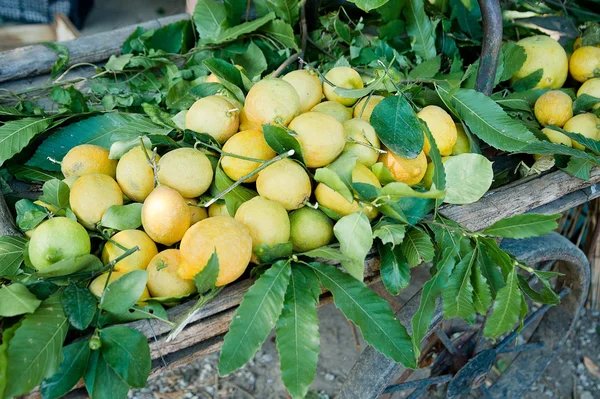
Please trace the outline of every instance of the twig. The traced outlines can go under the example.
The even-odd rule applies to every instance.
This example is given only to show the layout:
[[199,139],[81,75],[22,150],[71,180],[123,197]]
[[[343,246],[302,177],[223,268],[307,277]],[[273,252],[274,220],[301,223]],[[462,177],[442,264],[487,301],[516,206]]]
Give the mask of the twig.
[[174,329],[170,332],[166,339],[166,343],[173,341],[190,322],[199,310],[217,296],[221,291],[224,287],[218,287],[213,289],[204,295],[200,296],[196,304],[190,309],[182,320],[178,322]]
[[[301,49],[299,57],[304,57],[306,49],[308,36],[308,30],[306,18],[306,0],[302,0],[300,13],[301,17],[300,25],[301,31]],[[302,68],[302,64],[298,64],[298,69]]]
[[237,154],[222,151],[221,149],[217,147],[201,141],[197,140],[194,146],[196,150],[199,145],[213,150],[217,152],[223,156],[227,156],[229,157],[236,158],[252,162],[260,163],[264,163],[268,161],[266,160],[265,160],[254,158],[244,156]]
[[317,49],[318,50],[329,57],[335,60],[337,57],[322,47],[309,37],[307,35],[307,42]]
[[285,60],[271,75],[271,77],[275,78],[279,76],[285,69],[300,58],[301,54],[301,52],[299,52],[292,55]]
[[359,352],[360,352],[360,342],[358,338],[358,336],[355,325],[349,320],[347,320],[347,322],[351,330],[355,344],[356,351]]

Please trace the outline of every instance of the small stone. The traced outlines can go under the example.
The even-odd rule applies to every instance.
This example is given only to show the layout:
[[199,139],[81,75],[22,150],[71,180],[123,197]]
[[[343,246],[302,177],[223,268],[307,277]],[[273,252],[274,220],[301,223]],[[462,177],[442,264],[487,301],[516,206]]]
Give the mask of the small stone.
[[330,373],[326,373],[325,375],[325,379],[328,381],[332,381],[335,380],[335,376],[334,375]]

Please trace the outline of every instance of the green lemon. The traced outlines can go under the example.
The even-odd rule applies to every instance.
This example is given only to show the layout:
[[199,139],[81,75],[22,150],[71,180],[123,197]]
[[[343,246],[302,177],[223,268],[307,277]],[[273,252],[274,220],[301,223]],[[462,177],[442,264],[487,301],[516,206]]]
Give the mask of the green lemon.
[[303,207],[290,214],[290,238],[295,252],[304,252],[321,247],[330,243],[333,237],[333,223],[322,211],[308,207]]

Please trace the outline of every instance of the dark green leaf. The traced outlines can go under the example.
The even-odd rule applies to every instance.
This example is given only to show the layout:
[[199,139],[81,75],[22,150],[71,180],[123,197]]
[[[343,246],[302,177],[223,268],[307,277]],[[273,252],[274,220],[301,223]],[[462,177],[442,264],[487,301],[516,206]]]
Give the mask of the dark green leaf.
[[169,90],[167,96],[166,100],[166,104],[169,109],[179,111],[188,109],[192,106],[196,99],[189,93],[189,91],[192,85],[189,81],[181,80],[173,85]]
[[423,0],[407,0],[404,6],[403,12],[406,22],[406,29],[411,40],[411,46],[416,55],[426,60],[436,56],[435,37],[435,29],[429,18],[425,12]]
[[198,98],[203,98],[209,96],[216,95],[219,91],[224,89],[224,86],[222,84],[214,82],[210,82],[208,83],[203,83],[195,86],[190,89],[189,94],[190,94]]
[[401,244],[404,239],[406,231],[406,225],[402,224],[399,224],[394,221],[384,218],[374,227],[373,234],[373,238],[379,238],[383,244],[391,244],[392,249],[397,245]]
[[471,281],[473,288],[473,304],[476,312],[485,316],[492,302],[492,299],[490,285],[484,276],[481,269],[480,264],[477,260],[479,257],[479,251],[477,251],[477,257],[472,267]]
[[215,38],[210,41],[218,44],[225,43],[235,40],[240,36],[254,32],[275,18],[275,13],[269,13],[269,14],[253,20],[235,26],[227,29],[223,31]]
[[238,65],[242,66],[247,73],[249,78],[259,77],[267,68],[267,61],[261,49],[252,41],[251,41],[246,51],[241,54],[237,54],[233,56],[233,62]]
[[273,246],[270,246],[266,244],[261,244],[255,247],[253,251],[260,265],[261,264],[265,264],[272,263],[277,259],[289,257],[293,251],[293,244],[289,241],[284,243],[278,243]]
[[47,118],[40,118],[29,117],[7,122],[0,126],[0,166],[7,160],[11,158],[22,150],[28,145],[32,138],[46,130],[50,125],[53,119]]
[[575,142],[580,144],[585,147],[585,149],[589,150],[596,155],[600,155],[600,143],[594,139],[589,138],[579,133],[567,131],[558,127],[554,126],[547,126],[551,129],[560,132],[568,137]]
[[[243,186],[239,185],[223,197],[230,215],[234,215],[241,204],[258,195],[256,192]],[[215,195],[225,190],[234,183],[223,171],[221,167],[217,167],[215,171],[215,179],[213,184],[213,188],[216,189],[213,194]]]
[[401,290],[407,287],[410,282],[410,269],[406,259],[402,252],[400,247],[393,248],[390,244],[378,244],[378,249],[381,259],[380,271],[383,283],[389,293],[394,296],[399,294]]
[[232,64],[217,58],[211,58],[203,61],[203,65],[210,70],[213,74],[219,78],[221,84],[228,90],[235,95],[238,100],[243,103],[245,98],[241,88],[244,87],[240,71]]
[[434,171],[432,179],[432,187],[438,190],[442,190],[446,189],[446,176],[444,164],[442,160],[441,154],[437,146],[435,139],[429,129],[426,123],[422,123],[422,127],[425,135],[427,139],[430,144],[430,150],[428,154],[434,167]]
[[15,331],[20,327],[20,322],[17,322],[10,327],[3,329],[2,333],[0,333],[0,336],[2,340],[0,346],[0,397],[5,398],[4,394],[7,383],[6,381],[7,377],[8,361],[7,357],[7,353],[8,347],[10,342],[14,336]]
[[467,36],[475,40],[480,40],[482,37],[481,11],[477,2],[473,1],[464,2],[460,0],[450,0],[449,4],[452,11],[452,17],[456,17],[460,28]]
[[215,248],[212,254],[207,263],[201,271],[194,276],[194,282],[197,288],[199,294],[203,295],[204,294],[215,287],[218,275],[219,275],[219,261],[217,253]]
[[97,309],[97,300],[91,292],[87,288],[81,287],[73,282],[64,289],[61,296],[61,304],[72,326],[79,330],[85,330],[92,321]]
[[286,47],[296,50],[298,49],[298,45],[295,38],[293,28],[288,24],[281,20],[275,20],[271,21],[262,27],[261,30],[278,41]]
[[484,237],[478,239],[483,245],[487,254],[492,261],[497,265],[498,265],[502,273],[504,280],[508,278],[509,273],[513,270],[513,262],[511,258],[507,253],[500,249],[497,243],[494,239],[490,238],[482,238]]
[[[150,302],[148,305],[142,306],[135,305],[125,312],[119,314],[109,313],[107,312],[100,315],[99,318],[100,325],[109,325],[128,322],[145,319],[159,319],[168,320],[168,316],[165,309],[163,307],[159,302],[160,302],[168,298],[149,298],[144,301]],[[166,302],[171,304],[180,302],[180,300],[189,296],[178,297],[177,299],[169,299],[171,300]]]
[[542,78],[544,72],[543,68],[541,68],[524,77],[517,80],[512,83],[512,87],[516,92],[520,92],[529,90],[535,88]]
[[338,18],[336,18],[333,22],[333,26],[335,31],[341,39],[345,41],[347,44],[351,44],[352,40],[352,35],[349,26]]
[[0,277],[11,277],[16,274],[23,260],[23,250],[27,241],[24,237],[16,236],[7,236],[0,236]]
[[62,179],[65,177],[59,172],[50,172],[39,169],[34,167],[23,165],[12,165],[8,167],[9,172],[13,174],[16,179],[27,182],[45,182],[49,180],[56,179]]
[[104,359],[119,376],[131,386],[140,388],[145,386],[146,382],[151,370],[151,360],[149,347],[146,337],[138,331],[131,328],[120,326],[112,326],[101,330],[100,337],[102,344],[101,351]]
[[405,218],[407,223],[411,225],[415,225],[434,209],[435,204],[434,200],[425,198],[405,197],[392,205],[394,209],[401,212]]
[[563,171],[573,176],[586,181],[590,179],[590,173],[593,166],[596,164],[586,159],[576,158],[571,158],[566,166],[567,167],[560,167]]
[[143,52],[144,48],[143,43],[140,37],[145,33],[145,29],[139,26],[135,30],[135,31],[130,34],[123,44],[122,49],[122,53],[125,54],[136,52],[136,53]]
[[304,163],[303,157],[300,145],[296,139],[285,129],[281,127],[269,124],[267,125],[263,125],[263,133],[266,143],[278,154],[282,154],[290,150],[294,150],[294,154],[292,157]]
[[425,61],[420,64],[408,73],[408,79],[430,79],[434,77],[440,70],[441,66],[441,56],[436,56]]
[[558,226],[557,221],[561,214],[543,215],[545,214],[531,214],[516,215],[512,217],[503,219],[495,223],[486,229],[481,233],[493,236],[519,239],[543,235],[554,231]]
[[338,261],[350,261],[350,259],[341,253],[339,249],[328,246],[317,248],[307,252],[296,254],[299,256],[305,256],[316,259],[324,259]]
[[172,117],[169,113],[163,110],[159,107],[148,103],[143,103],[142,107],[145,113],[149,116],[151,121],[155,124],[163,127],[169,129],[178,129],[177,125],[173,122]]
[[444,201],[451,204],[469,204],[477,201],[488,191],[492,184],[494,176],[491,162],[484,155],[467,153],[454,156],[443,163],[446,177],[446,193]]
[[126,398],[129,390],[129,385],[115,371],[106,361],[102,355],[101,350],[91,351],[88,365],[84,376],[85,386],[90,398],[95,399],[105,399]]
[[0,105],[0,116],[23,116],[23,113],[17,109],[18,108],[5,106]]
[[227,17],[228,25],[231,26],[239,24],[242,17],[246,12],[246,8],[247,4],[246,0],[224,0],[223,2],[225,5],[226,13]]
[[100,301],[100,308],[110,312],[119,314],[127,311],[138,301],[146,287],[146,283],[148,278],[148,273],[144,270],[135,270],[124,275],[109,284],[104,291]]
[[33,313],[39,306],[41,302],[37,297],[28,290],[26,286],[20,283],[14,283],[9,285],[5,285],[0,288],[0,316],[5,317],[10,317],[27,313]]
[[527,58],[527,54],[524,48],[518,45],[514,42],[508,42],[503,44],[502,49],[503,68],[502,75],[500,81],[505,81],[510,79],[515,73],[519,71],[525,62]]
[[482,275],[486,280],[489,286],[492,298],[495,298],[497,293],[505,284],[502,275],[493,260],[492,260],[483,246],[480,246],[476,256],[478,256],[477,263]]
[[510,330],[512,330],[519,319],[521,303],[524,299],[518,287],[517,278],[517,272],[514,268],[507,277],[507,283],[497,294],[494,304],[492,313],[486,322],[484,329],[484,336],[488,338],[495,338]]
[[373,244],[372,231],[368,218],[364,213],[360,212],[342,217],[334,226],[334,234],[340,243],[341,253],[351,260],[340,262],[349,274],[358,280],[363,281],[364,277],[364,261]]
[[69,207],[69,198],[70,190],[68,185],[62,181],[57,179],[53,179],[45,182],[43,186],[43,195],[39,197],[39,200],[44,202],[50,205],[55,207],[57,210],[61,209],[65,209]]
[[266,15],[270,12],[274,12],[276,16],[293,27],[298,22],[299,16],[299,2],[296,0],[255,0],[254,2],[257,12],[261,16]]
[[90,355],[90,350],[88,340],[82,339],[62,348],[62,355],[63,359],[56,373],[42,381],[40,388],[43,399],[57,399],[67,394],[77,383],[84,375]]
[[193,45],[192,26],[190,20],[182,20],[161,27],[154,32],[151,37],[144,41],[144,43],[148,49],[161,50],[170,53],[174,53],[187,52]]
[[522,292],[534,301],[540,303],[550,305],[558,305],[560,302],[560,298],[551,288],[549,284],[546,280],[541,279],[539,280],[542,285],[542,288],[539,292],[534,290],[529,284],[529,283],[525,277],[521,275],[517,275],[518,281],[518,285]]
[[143,203],[132,203],[127,205],[114,205],[108,208],[108,209],[104,214],[100,223],[102,226],[118,230],[127,230],[136,229],[141,226],[141,211]]
[[589,95],[584,93],[584,94],[579,95],[573,104],[573,113],[576,114],[587,111],[596,105],[600,103],[600,98]]
[[410,267],[414,267],[424,262],[429,262],[433,260],[434,256],[434,247],[428,234],[419,228],[414,227],[408,231],[401,245],[402,250],[407,260]]
[[58,58],[52,66],[51,73],[51,77],[53,78],[57,77],[60,73],[64,71],[69,63],[70,53],[68,49],[65,45],[59,43],[51,42],[44,42],[43,45],[44,45],[56,53]]
[[36,204],[27,199],[20,199],[15,205],[15,209],[17,214],[16,221],[17,226],[23,231],[27,231],[31,230],[41,223],[48,215],[48,211],[46,208]]
[[221,2],[214,0],[199,0],[196,5],[192,18],[201,39],[213,39],[217,37],[228,27],[227,20],[227,15],[225,5]]
[[459,317],[464,320],[468,320],[472,318],[475,312],[475,308],[473,302],[473,288],[471,281],[472,267],[477,254],[473,251],[463,257],[461,261],[457,264],[448,281],[447,285],[443,292],[443,301],[444,317],[448,319]]

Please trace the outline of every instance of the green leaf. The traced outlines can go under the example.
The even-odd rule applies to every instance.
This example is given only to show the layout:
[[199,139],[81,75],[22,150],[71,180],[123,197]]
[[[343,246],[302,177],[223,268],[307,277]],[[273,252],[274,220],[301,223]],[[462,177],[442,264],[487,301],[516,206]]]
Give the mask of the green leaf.
[[225,336],[219,359],[219,375],[223,376],[232,372],[241,367],[252,358],[265,340],[282,312],[284,297],[291,276],[291,267],[289,261],[277,261],[273,266],[263,273],[245,295],[231,323],[229,331]]
[[123,44],[122,49],[123,54],[135,53],[139,53],[144,51],[144,46],[140,36],[142,36],[146,31],[143,27],[138,26],[128,37]]
[[319,343],[320,337],[318,327],[318,320],[316,308],[319,299],[320,289],[319,280],[311,269],[298,265],[293,265],[291,274],[284,301],[284,306],[276,326],[277,347],[280,357],[281,377],[292,398],[304,398],[310,385],[315,378],[319,351]]
[[315,180],[323,183],[341,195],[350,203],[354,202],[354,197],[352,181],[352,172],[356,165],[357,160],[356,157],[348,153],[344,153],[326,167],[317,169],[315,172]]
[[384,185],[394,182],[396,182],[396,180],[391,173],[388,168],[387,168],[380,162],[376,162],[371,168],[372,172],[376,175],[381,184]]
[[223,3],[225,4],[227,19],[229,26],[235,25],[239,23],[242,17],[246,12],[246,4],[247,6],[246,0],[224,0]]
[[498,292],[505,284],[503,277],[495,263],[488,254],[484,246],[480,245],[477,253],[478,257],[477,262],[478,267],[480,270],[482,275],[486,280],[489,286],[492,297],[495,298]]
[[0,116],[23,116],[23,113],[17,109],[18,108],[5,106],[0,105]]
[[144,301],[149,302],[147,306],[141,306],[135,305],[124,312],[119,314],[109,313],[100,314],[99,319],[100,325],[109,325],[128,322],[145,319],[158,319],[169,320],[168,315],[160,302],[172,304],[180,302],[184,298],[189,298],[191,295],[181,296],[182,297],[170,298],[159,297],[153,298],[148,298]]
[[295,38],[293,28],[288,24],[281,20],[276,19],[262,26],[261,30],[278,41],[286,47],[296,50],[298,50],[298,45]]
[[28,117],[26,118],[5,122],[0,128],[0,166],[7,160],[11,158],[22,150],[28,145],[32,138],[46,130],[52,122],[52,118],[40,118]]
[[114,205],[108,208],[108,209],[104,214],[100,222],[102,226],[118,230],[125,230],[136,229],[141,226],[141,212],[143,203],[132,203],[127,205]]
[[211,58],[203,61],[203,65],[212,73],[219,78],[221,84],[235,96],[239,101],[243,103],[245,99],[244,95],[241,89],[243,86],[243,82],[240,71],[234,66],[232,64],[220,59],[215,58]]
[[517,80],[512,83],[512,87],[514,91],[519,92],[530,90],[536,87],[537,84],[539,83],[543,76],[544,70],[541,68],[524,77]]
[[207,263],[201,271],[194,276],[194,282],[197,288],[199,294],[202,295],[214,288],[215,288],[217,279],[219,272],[219,262],[218,255],[215,248],[212,254]]
[[518,239],[538,236],[550,233],[558,228],[557,220],[561,217],[561,214],[553,214],[549,215],[541,214],[531,214],[516,215],[512,217],[503,219],[495,223],[491,226],[482,231],[482,233],[492,236]]
[[10,236],[0,236],[0,277],[11,277],[16,275],[23,260],[23,249],[28,241],[24,237],[16,236]]
[[565,167],[561,167],[561,171],[562,170],[570,175],[586,181],[590,179],[590,173],[593,166],[596,164],[586,159],[576,158],[571,158]]
[[126,66],[129,62],[133,56],[133,54],[124,54],[119,56],[111,55],[110,57],[104,66],[105,70],[116,71],[123,71]]
[[341,218],[334,226],[334,234],[340,243],[341,253],[351,261],[342,261],[341,263],[345,270],[352,276],[358,280],[363,281],[364,277],[364,261],[373,244],[372,230],[368,219],[363,212],[348,215]]
[[429,262],[433,260],[434,256],[434,248],[430,236],[420,228],[414,227],[408,231],[401,245],[401,248],[407,260],[410,267],[414,267],[424,262]]
[[129,385],[115,371],[105,360],[100,350],[96,350],[91,352],[87,368],[84,377],[86,389],[91,399],[105,399],[126,398],[129,390]]
[[216,0],[199,0],[196,5],[192,18],[201,39],[213,39],[217,37],[228,27],[226,10],[224,4]]
[[16,179],[26,182],[45,182],[49,180],[56,179],[62,179],[65,177],[59,172],[50,172],[42,170],[38,168],[33,167],[24,165],[12,165],[8,167],[9,172],[14,175]]
[[432,178],[432,187],[438,190],[442,190],[446,189],[447,182],[446,181],[446,174],[444,164],[442,160],[441,154],[437,146],[435,139],[429,129],[426,123],[422,123],[422,127],[425,135],[427,139],[430,144],[430,150],[428,154],[430,158],[434,168],[434,172]]
[[131,328],[120,326],[111,326],[100,331],[100,337],[102,344],[101,350],[103,358],[110,367],[125,381],[131,386],[140,388],[144,387],[151,370],[151,362],[150,351],[146,337],[140,332]]
[[220,91],[224,89],[224,86],[220,83],[212,82],[207,83],[202,83],[191,88],[189,93],[197,98],[202,98],[210,96],[215,95]]
[[576,114],[587,111],[593,107],[600,102],[600,98],[592,96],[588,94],[583,93],[577,97],[573,104],[573,113]]
[[405,218],[407,223],[411,225],[415,225],[434,209],[435,205],[433,199],[409,197],[405,197],[393,204],[395,209],[401,211]]
[[406,20],[406,29],[410,39],[412,50],[420,57],[426,60],[436,56],[435,37],[435,29],[429,18],[425,12],[423,0],[407,0],[403,9],[403,13]]
[[167,94],[166,100],[166,104],[168,109],[177,111],[186,110],[190,108],[194,103],[195,99],[189,92],[192,85],[189,81],[181,80],[173,85],[169,90]]
[[123,313],[133,306],[139,299],[145,289],[148,276],[147,270],[135,270],[124,275],[109,284],[104,291],[100,301],[100,308],[113,313]]
[[460,29],[469,37],[475,40],[479,41],[482,37],[481,12],[478,3],[474,1],[450,0],[449,5],[452,11],[452,18],[456,17]]
[[5,317],[10,317],[27,313],[33,313],[39,306],[41,302],[37,297],[28,290],[25,285],[18,283],[14,283],[9,285],[5,285],[0,288],[0,316]]
[[293,250],[293,245],[290,241],[283,243],[278,243],[273,246],[270,246],[266,244],[260,244],[254,248],[253,252],[257,259],[260,264],[269,264],[274,262],[275,260],[288,257],[292,254]]
[[397,245],[401,244],[404,239],[406,231],[406,225],[398,224],[393,221],[382,219],[375,227],[373,233],[373,238],[379,238],[383,244],[391,244],[392,249]]
[[287,130],[281,127],[269,124],[263,125],[263,133],[266,143],[278,154],[282,154],[290,150],[294,150],[294,154],[292,158],[296,159],[303,163],[304,161],[300,144]]
[[161,50],[167,53],[183,53],[188,51],[193,45],[193,35],[191,22],[188,20],[182,20],[161,27],[155,30],[153,34],[144,43],[148,49]]
[[523,300],[522,294],[518,288],[516,267],[507,276],[506,284],[497,294],[494,304],[492,313],[486,322],[484,329],[484,336],[487,338],[495,338],[514,328],[519,319],[521,304]]
[[387,357],[409,368],[416,368],[417,364],[410,337],[405,328],[397,319],[386,301],[373,292],[362,282],[330,265],[319,263],[310,263],[309,265],[317,275],[323,286],[332,293],[336,307],[342,311],[346,317],[359,327],[364,339],[367,343]]
[[459,317],[464,320],[468,320],[472,318],[475,312],[475,308],[473,302],[473,287],[471,283],[472,266],[477,255],[474,250],[467,255],[463,257],[461,261],[457,264],[449,279],[446,287],[443,292],[443,303],[444,317],[448,319]]
[[522,292],[534,301],[540,303],[548,305],[558,305],[560,302],[560,297],[551,289],[550,285],[547,280],[541,279],[539,280],[542,285],[542,288],[539,292],[535,290],[530,286],[528,281],[525,277],[521,275],[517,275],[518,281],[518,285]]
[[259,16],[267,15],[270,12],[274,12],[276,16],[293,27],[298,22],[299,16],[299,2],[296,0],[255,0],[254,3],[257,12]]
[[540,141],[528,144],[520,150],[515,152],[531,154],[550,155],[567,155],[572,157],[586,160],[596,165],[600,165],[600,160],[596,156],[561,144],[557,144],[546,141]]
[[235,54],[232,59],[235,64],[242,66],[247,73],[249,78],[260,77],[261,74],[266,70],[268,65],[265,56],[260,48],[252,41],[251,41],[248,47],[244,53],[240,54]]
[[86,271],[95,271],[101,269],[103,266],[102,262],[94,255],[90,254],[81,255],[81,256],[66,258],[53,264],[41,271],[36,271],[35,276],[43,278],[65,276],[76,273]]
[[69,393],[79,380],[84,376],[90,354],[89,342],[85,338],[62,348],[62,360],[56,373],[42,381],[40,389],[43,399],[57,399]]
[[321,258],[322,259],[338,261],[350,261],[350,259],[341,253],[339,249],[334,248],[330,246],[322,246],[324,247],[317,248],[310,251],[305,252],[296,254],[299,256],[306,256],[315,259]]
[[51,69],[51,78],[55,78],[62,72],[65,70],[69,62],[70,54],[69,49],[64,45],[59,43],[51,42],[44,42],[43,45],[44,45],[56,53],[58,57]]
[[235,40],[240,36],[254,32],[265,25],[270,21],[274,20],[276,14],[270,13],[264,16],[235,26],[227,29],[220,33],[216,38],[212,39],[213,42],[217,44],[226,43]]
[[500,81],[505,81],[510,79],[515,73],[519,71],[525,62],[527,58],[527,54],[524,48],[514,42],[508,42],[503,44],[502,49],[503,69]]
[[478,313],[485,316],[492,303],[492,299],[490,286],[487,280],[483,275],[480,264],[478,261],[479,257],[479,250],[477,250],[477,256],[472,267],[471,282],[473,289],[473,304],[476,311]]
[[562,133],[568,137],[572,140],[575,141],[583,146],[588,150],[592,151],[596,155],[600,155],[600,143],[593,139],[585,136],[579,133],[571,132],[565,130],[555,126],[547,126],[551,129]]
[[370,121],[382,143],[395,154],[407,158],[414,158],[418,156],[423,149],[424,141],[424,135],[419,120],[411,106],[404,96],[391,96],[383,99],[374,109],[371,115]]
[[[144,111],[149,117],[152,122],[156,125],[162,126],[167,129],[178,129],[177,125],[173,122],[171,114],[170,114],[159,107],[155,105],[147,103],[143,103],[142,107]],[[118,132],[122,131],[125,128],[121,128],[116,130]],[[130,124],[136,121],[133,121],[128,123]]]
[[84,330],[89,326],[95,315],[97,307],[97,300],[90,290],[80,286],[71,281],[71,282],[63,291],[61,297],[61,304],[72,326],[79,330]]
[[69,207],[69,198],[70,190],[68,185],[62,181],[57,179],[53,179],[48,181],[44,183],[43,188],[43,195],[39,197],[39,200],[44,202],[58,209],[65,209]]
[[[230,216],[234,215],[241,204],[258,195],[255,191],[240,185],[222,197],[224,198]],[[213,196],[225,190],[234,183],[223,171],[220,166],[215,169],[215,179],[213,184],[215,192],[210,192]]]
[[399,294],[401,290],[407,287],[410,282],[410,269],[406,259],[402,252],[400,247],[395,248],[391,245],[378,244],[378,249],[381,259],[380,271],[383,283],[389,293],[394,296]]
[[430,79],[434,77],[440,70],[441,66],[441,56],[436,56],[436,57],[428,59],[417,66],[407,74],[409,79]]
[[46,208],[36,204],[27,199],[20,199],[15,205],[15,209],[17,214],[16,221],[17,226],[23,231],[28,231],[33,229],[43,221],[47,217],[49,212]]
[[34,313],[26,315],[11,341],[8,350],[8,370],[5,397],[18,396],[29,392],[41,383],[43,379],[52,375],[57,371],[61,360],[61,349],[67,333],[69,324],[61,306],[57,295],[53,295],[42,303]]
[[450,158],[443,164],[446,176],[446,194],[444,201],[451,204],[469,204],[477,201],[490,189],[494,176],[492,168],[492,163],[485,157],[479,154],[466,153],[457,155]]

